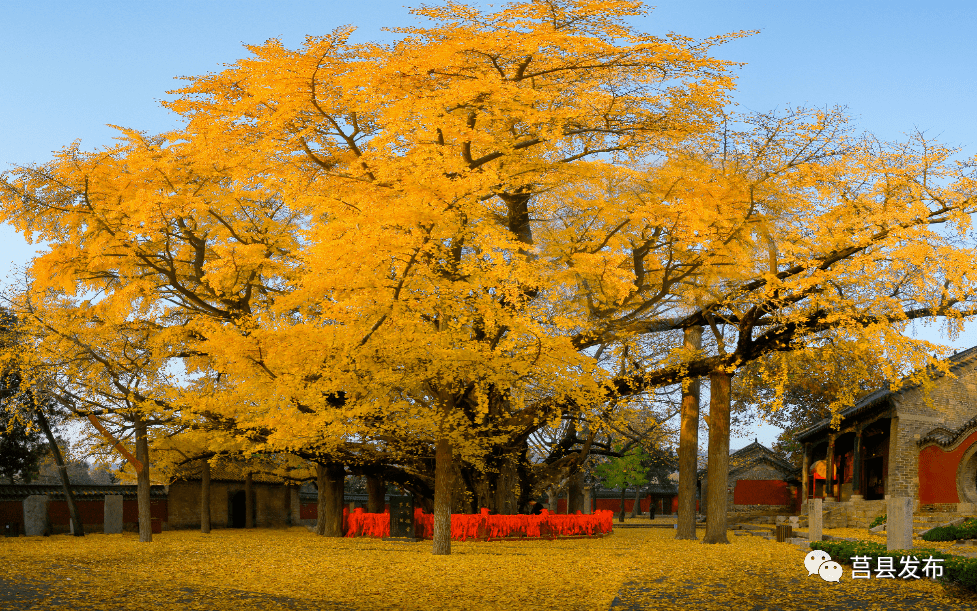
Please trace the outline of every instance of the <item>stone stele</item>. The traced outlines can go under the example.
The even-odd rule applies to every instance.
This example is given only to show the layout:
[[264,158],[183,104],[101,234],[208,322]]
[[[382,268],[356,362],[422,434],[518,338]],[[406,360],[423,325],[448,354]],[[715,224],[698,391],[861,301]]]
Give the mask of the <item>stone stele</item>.
[[414,511],[413,498],[410,496],[390,496],[389,500],[390,508],[390,539],[401,540],[415,540],[414,521]]
[[913,522],[913,497],[889,497],[887,501],[886,533],[887,537],[887,550],[903,550],[912,548]]
[[25,523],[24,528],[26,536],[41,536],[49,533],[48,508],[49,499],[47,495],[30,495],[23,502],[23,510]]
[[105,495],[104,500],[104,507],[103,530],[104,534],[121,534],[123,529],[123,495],[113,494],[115,495]]
[[822,498],[816,498],[809,501],[809,513],[808,511],[809,525],[808,529],[809,533],[808,541],[822,541],[823,520],[822,503]]

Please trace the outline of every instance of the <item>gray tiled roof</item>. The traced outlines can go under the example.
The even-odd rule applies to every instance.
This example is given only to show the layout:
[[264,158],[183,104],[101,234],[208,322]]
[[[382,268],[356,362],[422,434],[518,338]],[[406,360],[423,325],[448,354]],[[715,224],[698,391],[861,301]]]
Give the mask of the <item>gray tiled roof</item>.
[[[61,485],[29,484],[15,484],[13,485],[0,485],[0,501],[20,501],[31,495],[48,495],[53,500],[64,500],[64,492]],[[106,495],[112,495],[119,494],[128,499],[135,499],[137,494],[137,485],[107,485],[103,486],[82,485],[71,487],[76,500],[101,500]],[[168,496],[164,486],[155,485],[150,488],[150,498],[164,499]]]
[[[640,487],[643,495],[650,494],[664,496],[672,496],[677,495],[678,491],[677,485],[671,484],[653,484],[651,485],[645,485]],[[614,490],[597,490],[595,493],[595,498],[620,498],[620,489]],[[628,498],[633,497],[633,487],[629,489]]]
[[[898,396],[911,389],[919,386],[919,384],[900,385],[899,390],[892,391],[888,385],[863,397],[855,405],[841,411],[841,418],[847,418],[877,406]],[[951,364],[950,369],[951,373],[977,358],[977,346],[958,352],[946,359]],[[827,418],[797,433],[797,439],[801,440],[812,437],[828,429],[832,418]],[[933,378],[937,379],[943,376],[942,372],[932,372]]]
[[798,469],[795,466],[771,449],[756,441],[730,454],[730,473],[734,472],[752,465],[755,461],[750,461],[741,465],[734,465],[736,457],[745,457],[750,454],[755,453],[774,464],[786,472],[792,472]]

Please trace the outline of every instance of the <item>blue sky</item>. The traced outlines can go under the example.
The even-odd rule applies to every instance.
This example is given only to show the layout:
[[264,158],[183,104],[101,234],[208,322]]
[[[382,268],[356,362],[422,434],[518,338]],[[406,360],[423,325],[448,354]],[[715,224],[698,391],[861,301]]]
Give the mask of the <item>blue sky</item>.
[[[209,73],[248,54],[242,45],[279,37],[289,48],[299,46],[306,35],[321,35],[347,23],[359,26],[354,40],[390,40],[381,27],[409,25],[413,19],[402,2],[378,1],[347,2],[290,0],[266,1],[172,0],[167,2],[52,0],[43,3],[3,0],[4,33],[0,47],[0,173],[15,164],[41,163],[55,151],[79,138],[86,150],[109,144],[114,134],[108,123],[154,132],[177,127],[176,119],[157,102],[180,83],[173,77]],[[650,14],[634,21],[641,30],[659,35],[671,31],[700,38],[740,30],[760,30],[759,34],[727,44],[715,52],[718,57],[742,62],[735,99],[741,108],[762,111],[786,105],[847,106],[857,125],[886,139],[897,139],[916,128],[962,149],[965,156],[977,155],[976,48],[972,37],[977,28],[977,4],[971,1],[819,0],[661,0]],[[0,277],[28,260],[33,250],[9,226],[0,225]],[[962,348],[977,344],[977,324],[950,344]],[[769,442],[772,431],[764,428],[757,435]],[[731,442],[734,448],[747,442],[747,438]]]

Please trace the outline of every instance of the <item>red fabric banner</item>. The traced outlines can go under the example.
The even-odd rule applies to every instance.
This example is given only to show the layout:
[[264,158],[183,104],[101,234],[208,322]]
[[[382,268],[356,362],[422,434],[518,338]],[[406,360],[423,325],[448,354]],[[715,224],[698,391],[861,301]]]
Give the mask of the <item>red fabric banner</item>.
[[[591,536],[610,533],[613,527],[613,512],[598,509],[593,515],[585,515],[579,512],[574,515],[563,515],[551,514],[545,509],[538,515],[491,515],[484,507],[479,514],[451,514],[452,539],[465,541],[469,539],[488,540],[509,537]],[[346,519],[348,526],[345,532],[347,537],[388,537],[390,530],[390,513],[376,514],[364,513],[361,508],[356,508]],[[415,512],[415,536],[428,539],[433,537],[434,516],[418,508]]]

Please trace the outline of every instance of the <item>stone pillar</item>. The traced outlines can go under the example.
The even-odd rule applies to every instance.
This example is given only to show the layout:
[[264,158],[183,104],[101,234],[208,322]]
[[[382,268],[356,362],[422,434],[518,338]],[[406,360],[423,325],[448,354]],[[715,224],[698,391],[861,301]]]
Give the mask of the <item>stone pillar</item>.
[[834,480],[833,476],[834,464],[834,446],[835,438],[833,432],[829,437],[826,460],[825,486],[824,497],[826,501],[834,501]]
[[809,541],[822,541],[823,520],[822,503],[822,498],[814,498],[809,501],[809,509],[808,513],[809,525]]
[[588,515],[592,514],[592,486],[584,486],[583,493],[583,506],[583,513]]
[[803,446],[802,471],[802,508],[806,506],[807,502],[811,495],[810,492],[810,443],[804,443]]
[[24,530],[26,536],[41,536],[49,534],[48,506],[49,500],[47,495],[30,495],[23,502],[23,511],[25,523]]
[[104,496],[103,519],[103,534],[121,534],[123,531],[123,496],[118,494],[113,494]]
[[913,522],[913,497],[889,497],[887,501],[886,533],[887,537],[887,550],[903,550],[912,548]]
[[853,454],[852,485],[852,490],[851,501],[859,501],[864,499],[861,486],[862,474],[862,429],[859,427],[855,432],[855,438]]

